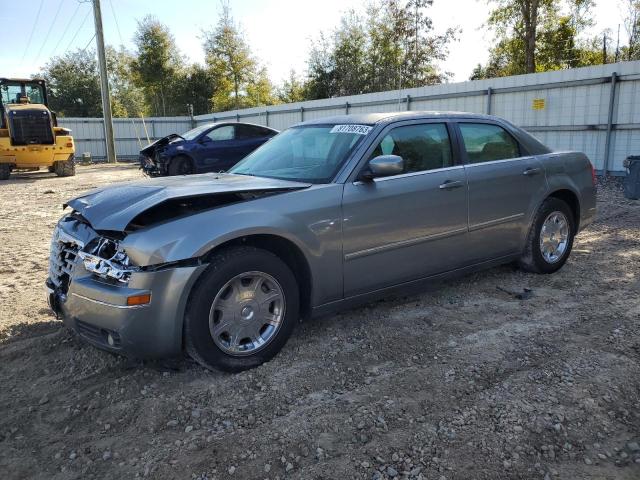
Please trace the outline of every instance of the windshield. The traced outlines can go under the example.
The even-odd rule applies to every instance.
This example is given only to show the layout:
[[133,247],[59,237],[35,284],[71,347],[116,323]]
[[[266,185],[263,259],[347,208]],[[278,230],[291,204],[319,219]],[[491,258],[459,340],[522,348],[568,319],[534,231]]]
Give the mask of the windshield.
[[373,127],[363,125],[315,125],[291,128],[276,136],[248,156],[229,171],[230,173],[250,175],[314,183],[326,183],[330,182],[349,155]]
[[35,104],[44,104],[43,86],[37,84],[18,82],[5,82],[0,87],[0,97],[3,105],[12,104],[21,104],[21,98],[26,96],[29,102]]
[[186,140],[193,140],[197,137],[202,133],[210,128],[211,128],[211,124],[207,124],[195,128],[186,132],[182,134],[181,135],[182,138]]

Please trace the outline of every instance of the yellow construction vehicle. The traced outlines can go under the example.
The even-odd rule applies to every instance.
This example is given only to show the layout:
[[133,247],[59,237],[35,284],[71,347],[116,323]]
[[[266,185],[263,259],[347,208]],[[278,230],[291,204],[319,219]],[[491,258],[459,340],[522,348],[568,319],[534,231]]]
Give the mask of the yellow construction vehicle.
[[14,79],[0,78],[0,180],[7,180],[12,170],[32,171],[44,167],[62,177],[75,175],[74,153],[75,149],[73,138],[69,129],[58,127],[55,113],[50,111],[48,107],[46,85],[43,79]]

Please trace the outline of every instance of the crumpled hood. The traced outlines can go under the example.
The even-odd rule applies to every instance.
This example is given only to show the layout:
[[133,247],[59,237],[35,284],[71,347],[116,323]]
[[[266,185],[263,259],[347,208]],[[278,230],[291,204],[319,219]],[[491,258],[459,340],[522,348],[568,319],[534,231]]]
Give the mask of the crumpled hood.
[[64,205],[72,208],[89,221],[94,229],[99,230],[124,231],[128,224],[141,213],[167,200],[229,193],[282,191],[302,189],[312,185],[304,183],[243,175],[209,173],[208,174],[168,177],[139,181],[125,182],[93,190],[83,195],[68,201]]
[[171,143],[184,143],[185,141],[180,135],[174,134],[170,134],[155,141],[140,150],[140,154],[146,155],[151,157],[158,148],[163,147]]

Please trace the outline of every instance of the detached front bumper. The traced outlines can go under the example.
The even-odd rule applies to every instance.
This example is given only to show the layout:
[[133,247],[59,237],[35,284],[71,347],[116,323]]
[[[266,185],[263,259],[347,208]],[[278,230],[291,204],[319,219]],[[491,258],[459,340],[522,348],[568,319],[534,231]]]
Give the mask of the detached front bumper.
[[[61,292],[49,278],[46,283],[49,305],[64,321],[66,325],[74,330],[84,339],[97,347],[134,358],[159,358],[175,356],[182,352],[182,328],[188,293],[205,266],[181,267],[152,272],[140,272],[133,274],[127,286],[116,285],[100,279],[85,270],[80,261],[74,267],[67,293]],[[151,293],[151,300],[148,304],[131,306],[127,305],[127,297]]]
[[140,169],[147,175],[153,177],[158,176],[162,176],[167,174],[166,167],[166,163],[159,162],[145,155],[140,154],[139,157]]

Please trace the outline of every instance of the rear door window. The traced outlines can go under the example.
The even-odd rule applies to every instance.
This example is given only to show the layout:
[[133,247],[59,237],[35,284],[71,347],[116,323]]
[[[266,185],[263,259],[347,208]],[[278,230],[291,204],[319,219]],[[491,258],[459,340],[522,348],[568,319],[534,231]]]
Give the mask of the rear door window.
[[236,128],[236,138],[241,139],[245,139],[258,138],[263,137],[267,135],[268,130],[258,126],[248,125],[237,125]]
[[468,123],[464,122],[458,124],[459,126],[467,156],[470,163],[479,163],[512,158],[516,158],[520,156],[520,150],[518,145],[514,138],[503,128],[497,125],[480,123]]

